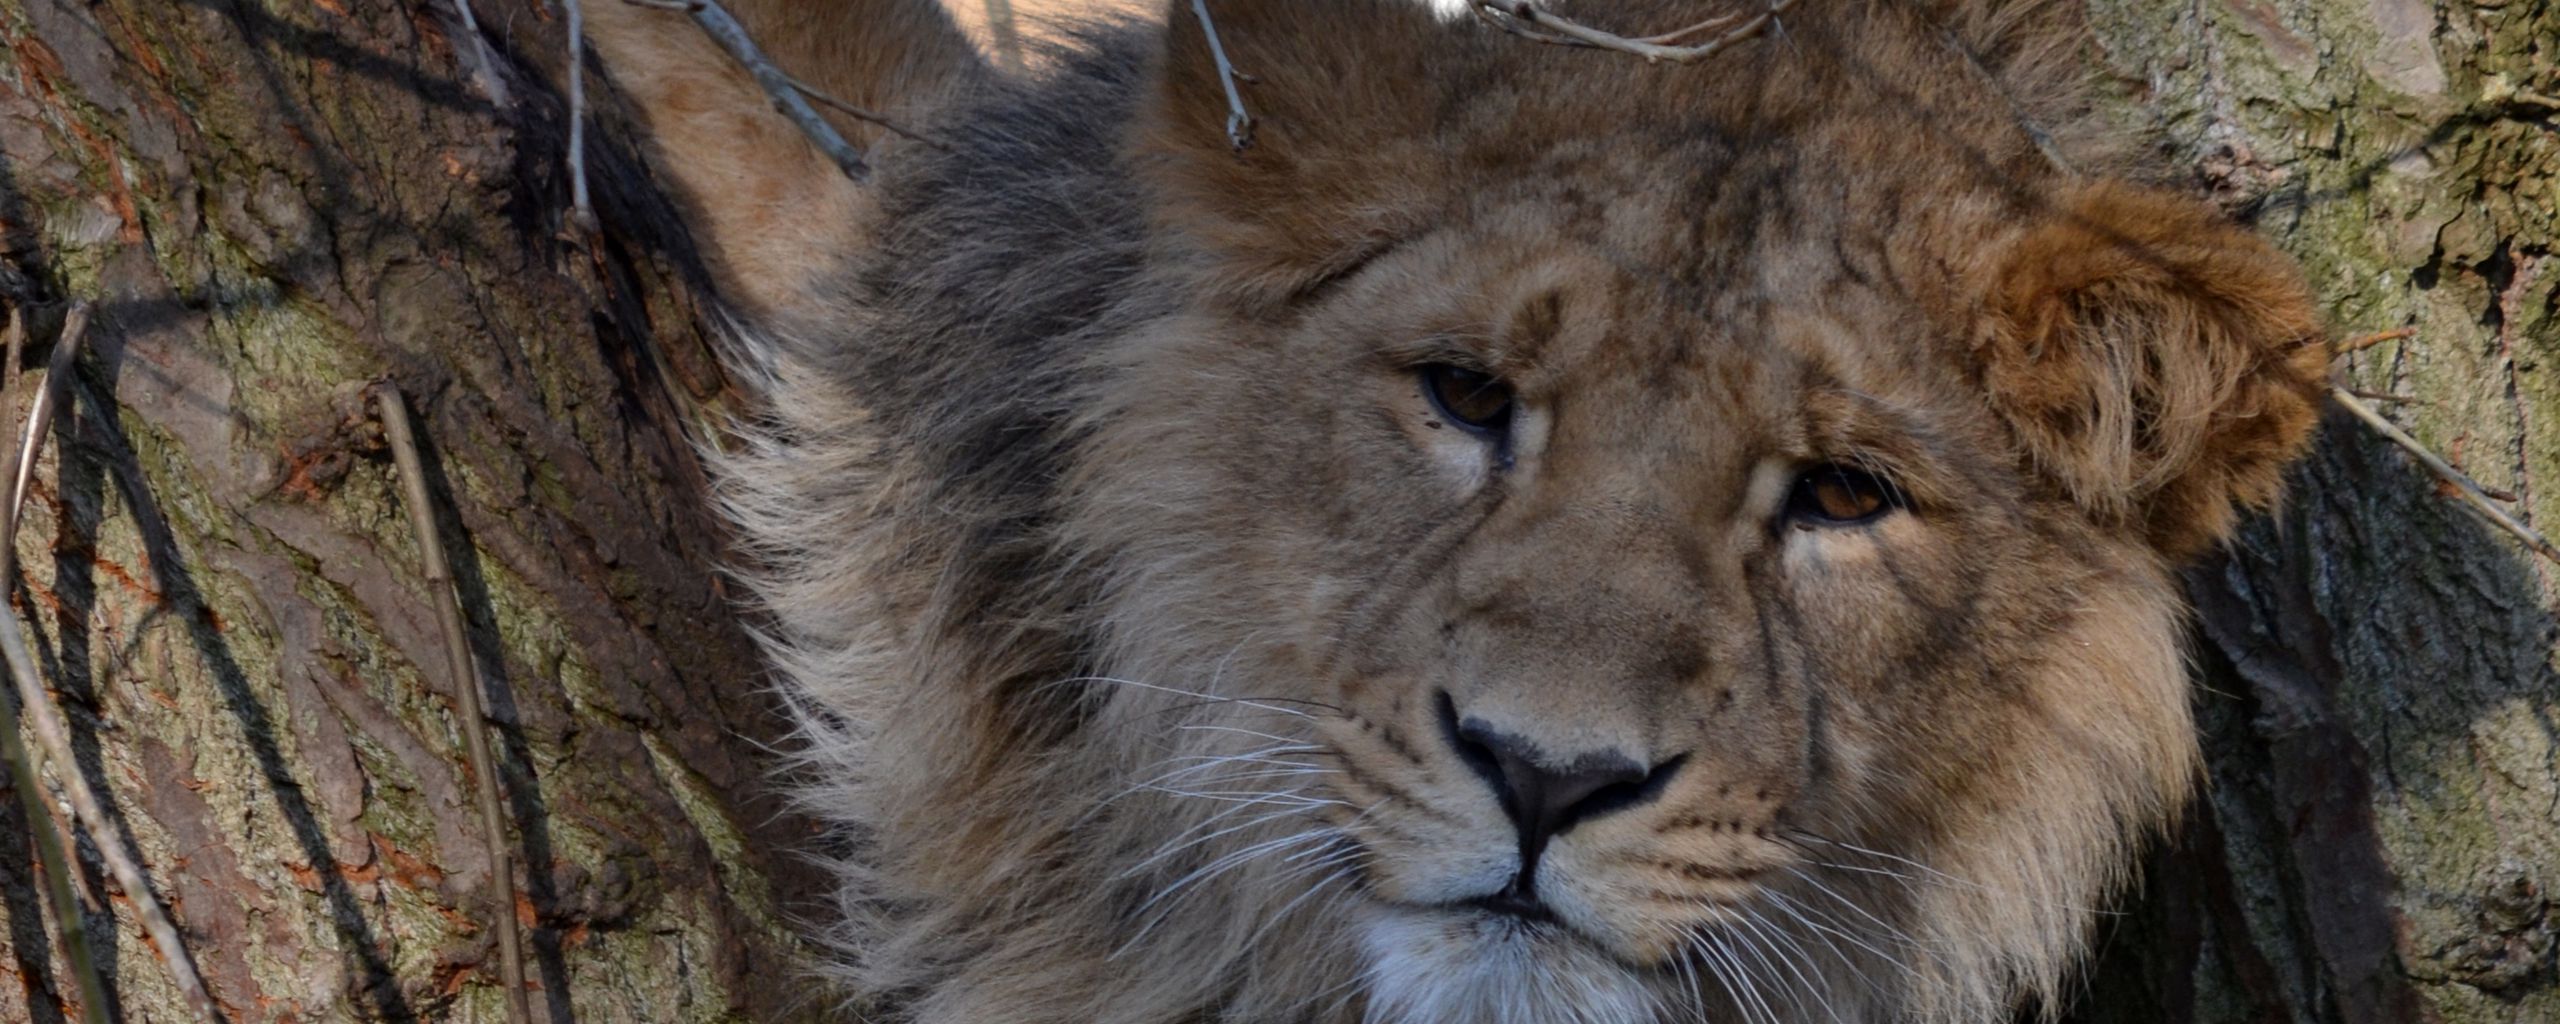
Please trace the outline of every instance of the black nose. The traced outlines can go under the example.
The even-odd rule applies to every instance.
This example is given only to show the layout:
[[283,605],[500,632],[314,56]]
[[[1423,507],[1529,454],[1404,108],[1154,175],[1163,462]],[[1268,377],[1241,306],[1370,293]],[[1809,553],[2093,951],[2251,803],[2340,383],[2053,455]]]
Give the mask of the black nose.
[[1523,738],[1494,728],[1477,718],[1460,719],[1449,696],[1440,696],[1442,730],[1458,756],[1491,785],[1519,832],[1522,849],[1523,882],[1534,872],[1535,859],[1550,838],[1585,820],[1646,802],[1657,796],[1683,759],[1677,757],[1650,768],[1618,751],[1586,752],[1561,759]]

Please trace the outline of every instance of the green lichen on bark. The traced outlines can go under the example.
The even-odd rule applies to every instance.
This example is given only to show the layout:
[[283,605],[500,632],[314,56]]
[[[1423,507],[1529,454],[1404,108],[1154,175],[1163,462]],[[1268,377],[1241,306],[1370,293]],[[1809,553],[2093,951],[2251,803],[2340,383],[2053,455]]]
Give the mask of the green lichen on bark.
[[[223,1007],[237,1020],[500,1019],[488,921],[527,918],[538,1004],[552,1020],[788,1020],[824,1006],[768,981],[797,955],[775,896],[798,830],[767,793],[751,739],[770,732],[748,645],[712,580],[720,557],[684,432],[724,392],[679,264],[659,243],[665,212],[636,189],[607,192],[627,216],[589,245],[558,237],[556,101],[531,77],[503,111],[476,93],[453,61],[446,4],[0,0],[0,301],[41,311],[76,298],[97,303],[98,328],[19,546],[27,577],[19,594],[81,740],[80,769],[110,794]],[[453,703],[413,545],[363,388],[394,380],[421,415],[443,528],[498,726],[518,904],[492,908]],[[68,983],[50,949],[20,857],[0,855],[0,1019],[63,1020]],[[177,1002],[147,945],[92,872],[116,986],[129,1019],[175,1019]],[[493,44],[559,52],[559,39],[538,34]],[[600,175],[631,175],[600,148]]]
[[[2198,576],[2206,679],[2198,694],[2216,786],[2205,817],[2158,859],[2146,898],[2114,934],[2083,1019],[2137,1021],[2392,1021],[2425,1017],[2455,1024],[2560,1020],[2560,975],[2553,962],[2560,863],[2560,679],[2553,671],[2555,571],[2444,497],[2424,471],[2353,424],[2332,422],[2321,452],[2296,480],[2289,510],[2248,530],[2225,562]],[[2209,0],[2171,5],[2096,0],[2103,56],[2173,167],[2298,256],[2342,338],[2408,326],[2416,335],[2343,358],[2342,379],[2375,401],[2546,530],[2560,522],[2560,391],[2549,359],[2560,342],[2560,277],[2550,261],[2560,230],[2560,109],[2538,101],[2560,83],[2560,8],[2544,0],[2464,4],[2409,0]],[[2334,762],[2310,774],[2295,762],[2316,755]]]

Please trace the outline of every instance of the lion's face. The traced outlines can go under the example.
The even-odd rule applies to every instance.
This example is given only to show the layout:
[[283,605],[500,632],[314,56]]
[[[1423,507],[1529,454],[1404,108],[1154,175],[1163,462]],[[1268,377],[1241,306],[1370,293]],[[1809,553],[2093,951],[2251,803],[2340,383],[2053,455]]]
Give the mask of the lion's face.
[[2037,489],[1979,390],[1943,353],[1966,348],[1960,325],[1840,272],[1758,283],[1710,295],[1630,272],[1603,230],[1537,216],[1537,198],[1485,207],[1381,254],[1285,324],[1189,325],[1150,358],[1157,402],[1128,413],[1183,459],[1113,487],[1212,512],[1200,519],[1154,517],[1161,543],[1200,551],[1208,577],[1150,591],[1210,594],[1150,613],[1190,637],[1220,637],[1214,678],[1180,683],[1305,713],[1252,715],[1181,757],[1238,757],[1240,771],[1190,772],[1173,781],[1183,793],[1269,793],[1273,819],[1232,839],[1328,833],[1335,857],[1308,846],[1277,851],[1343,868],[1376,999],[1424,1020],[1499,1020],[1544,990],[1577,1005],[1641,1009],[1678,996],[1695,976],[1767,976],[1772,1000],[1862,1002],[1872,992],[1811,990],[1775,963],[1828,976],[1927,959],[1915,905],[1934,895],[2067,904],[2095,899],[2091,864],[2129,822],[2152,820],[2185,787],[2192,757],[2171,587],[2152,549]]
[[[1322,151],[1340,108],[1291,111],[1274,85],[1262,153],[1168,156],[1168,213],[1210,255],[1172,272],[1200,302],[1115,352],[1080,484],[1090,532],[1125,559],[1110,602],[1115,664],[1168,694],[1124,701],[1117,724],[1190,723],[1129,747],[1130,782],[1166,797],[1150,862],[1132,870],[1132,927],[1202,876],[1250,877],[1263,891],[1228,903],[1277,948],[1356,937],[1373,1020],[1638,1021],[1684,1005],[1739,1013],[1976,1015],[2053,981],[2140,832],[2163,821],[2189,787],[2195,756],[2181,670],[2173,561],[2221,535],[2235,505],[2262,501],[2309,426],[2313,320],[2282,259],[2177,199],[1983,162],[2026,146],[1999,123],[1952,142],[1883,137],[1851,107],[1783,109],[1755,84],[1688,98],[1706,126],[1680,136],[1645,118],[1575,127],[1608,143],[1520,147],[1569,111],[1594,122],[1661,83],[1661,71],[1492,41],[1509,63],[1456,106],[1418,86],[1358,148],[1360,177]],[[1377,67],[1310,70],[1355,97]],[[1574,103],[1540,104],[1537,90],[1578,90]],[[1205,130],[1174,106],[1169,133]]]

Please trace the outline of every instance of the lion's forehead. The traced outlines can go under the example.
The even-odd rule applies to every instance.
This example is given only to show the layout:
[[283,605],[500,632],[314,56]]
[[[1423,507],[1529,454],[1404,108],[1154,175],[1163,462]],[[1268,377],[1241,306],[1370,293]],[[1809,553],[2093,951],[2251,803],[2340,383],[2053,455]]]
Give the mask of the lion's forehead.
[[[1387,332],[1445,335],[1485,350],[1490,361],[1582,436],[1680,450],[1797,444],[1859,406],[1880,407],[1951,433],[1974,417],[1965,396],[1977,387],[1963,370],[1970,301],[1950,270],[1934,284],[1877,272],[1891,258],[1874,236],[1844,240],[1815,224],[1737,244],[1637,216],[1584,217],[1572,206],[1540,202],[1534,193],[1483,206],[1438,231],[1401,282],[1426,281],[1434,295],[1418,300],[1413,290],[1381,292],[1375,302],[1415,311],[1407,321],[1390,312],[1373,322]],[[1723,261],[1750,271],[1727,272],[1714,251],[1737,249],[1757,259]]]

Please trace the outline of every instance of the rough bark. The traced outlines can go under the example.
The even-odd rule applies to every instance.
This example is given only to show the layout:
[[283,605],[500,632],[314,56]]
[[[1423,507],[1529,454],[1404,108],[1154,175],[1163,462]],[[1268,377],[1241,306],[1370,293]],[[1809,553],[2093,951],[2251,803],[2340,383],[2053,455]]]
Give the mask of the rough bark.
[[[785,906],[803,827],[771,803],[758,744],[774,732],[749,645],[720,588],[721,551],[688,438],[726,394],[667,212],[607,144],[589,157],[607,230],[592,242],[564,237],[560,104],[543,71],[566,51],[551,8],[512,0],[480,7],[495,62],[479,68],[450,3],[415,0],[0,0],[0,301],[42,314],[72,299],[96,303],[96,324],[19,543],[25,576],[13,594],[78,734],[77,769],[108,795],[226,1013],[233,1020],[502,1019],[490,922],[510,915],[528,929],[537,1017],[610,1021],[780,1020],[817,1015],[793,972]],[[440,523],[497,728],[518,894],[510,907],[484,903],[488,867],[429,593],[364,387],[387,379],[408,395],[424,437]],[[63,1021],[74,988],[51,947],[15,802],[0,811],[0,1020]],[[81,878],[125,1020],[187,1020],[152,952],[91,856]]]
[[[2329,1024],[2541,1022],[2560,1020],[2554,949],[2560,911],[2560,676],[2553,671],[2555,571],[2450,499],[2424,471],[2359,424],[2333,417],[2317,457],[2294,478],[2292,508],[2248,529],[2223,559],[2194,573],[2200,709],[2210,761],[2210,795],[2151,862],[2143,895],[2101,926],[2104,950],[2076,1019],[2093,1024]],[[2521,516],[2547,530],[2560,522],[2560,466],[2560,381],[2547,361],[2560,345],[2560,277],[2551,252],[2560,234],[2560,107],[2537,97],[2560,93],[2560,7],[2545,0],[2464,3],[2424,0],[2095,0],[2108,63],[2125,84],[2127,117],[2160,131],[2175,167],[2301,257],[2344,338],[2409,325],[2417,335],[2343,360],[2351,387],[2413,398],[2385,408],[2486,485],[2515,493]]]
[[[564,240],[557,12],[534,0],[481,7],[495,63],[482,68],[441,0],[0,0],[0,300],[44,313],[73,298],[98,302],[99,322],[19,547],[28,572],[16,592],[80,735],[79,770],[108,793],[228,1013],[238,1020],[499,1018],[479,843],[446,674],[388,460],[360,400],[367,382],[392,380],[410,395],[434,448],[439,516],[495,708],[541,1012],[552,1020],[779,1020],[814,1015],[790,971],[784,894],[810,891],[784,851],[807,837],[758,784],[770,719],[713,568],[721,557],[687,439],[725,395],[673,219],[605,137],[591,156],[605,234]],[[2210,794],[2153,857],[2141,895],[2106,921],[2077,1021],[2330,1023],[2560,1021],[2560,675],[2552,665],[2560,573],[2480,524],[2387,444],[2340,422],[2295,482],[2295,503],[2193,576]],[[2560,108],[2560,9],[2549,0],[2091,0],[2128,123],[2156,131],[2171,165],[2304,258],[2343,336],[2407,325],[2419,334],[2347,360],[2355,387],[2414,397],[2390,410],[2541,524],[2560,516],[2560,385],[2543,364],[2559,341]],[[0,1020],[62,1021],[72,987],[52,950],[13,801],[0,802]],[[92,858],[82,878],[128,1020],[183,1019],[155,960]]]

